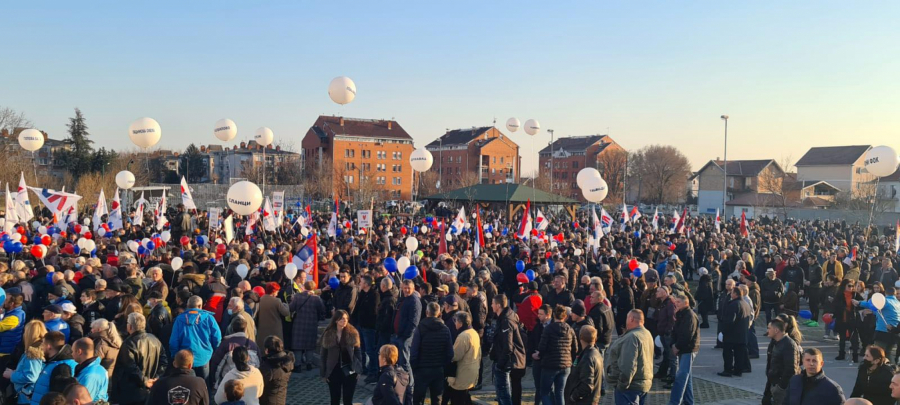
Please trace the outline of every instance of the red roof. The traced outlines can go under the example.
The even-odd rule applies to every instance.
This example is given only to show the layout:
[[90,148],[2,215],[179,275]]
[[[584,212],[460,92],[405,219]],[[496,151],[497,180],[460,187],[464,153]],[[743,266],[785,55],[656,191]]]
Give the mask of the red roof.
[[412,137],[394,120],[384,120],[352,118],[333,116],[319,116],[311,130],[321,137],[326,136],[347,136],[376,138],[403,139],[412,141]]

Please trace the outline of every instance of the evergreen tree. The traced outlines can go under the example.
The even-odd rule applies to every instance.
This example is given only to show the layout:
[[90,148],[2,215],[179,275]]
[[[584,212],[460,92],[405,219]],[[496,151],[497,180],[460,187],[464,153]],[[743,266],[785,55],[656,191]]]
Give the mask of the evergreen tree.
[[184,172],[188,182],[193,183],[198,182],[202,179],[204,174],[203,165],[203,156],[198,148],[192,143],[185,150],[182,156],[181,162],[183,174]]
[[75,117],[70,118],[70,122],[68,125],[69,136],[64,141],[70,148],[61,152],[59,158],[63,167],[77,179],[82,175],[90,171],[94,170],[94,151],[92,146],[93,141],[88,138],[89,134],[85,119],[80,109],[75,108]]

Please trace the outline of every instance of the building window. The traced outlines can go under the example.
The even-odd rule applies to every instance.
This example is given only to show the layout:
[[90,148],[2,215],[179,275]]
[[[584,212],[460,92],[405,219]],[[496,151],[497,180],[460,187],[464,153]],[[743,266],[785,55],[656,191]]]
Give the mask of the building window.
[[573,161],[572,164],[572,168],[577,169],[579,167],[579,163],[577,161]]
[[452,156],[448,156],[448,163],[452,163],[453,161],[453,160]]
[[399,177],[393,177],[393,185],[401,185],[401,178]]
[[496,169],[491,168],[493,169],[491,169],[492,174],[496,174]]
[[462,156],[458,156],[457,159],[457,163],[462,163]]
[[492,158],[492,163],[497,163],[497,158],[495,157]]
[[397,152],[398,158],[398,160],[402,160],[403,159],[402,152]]

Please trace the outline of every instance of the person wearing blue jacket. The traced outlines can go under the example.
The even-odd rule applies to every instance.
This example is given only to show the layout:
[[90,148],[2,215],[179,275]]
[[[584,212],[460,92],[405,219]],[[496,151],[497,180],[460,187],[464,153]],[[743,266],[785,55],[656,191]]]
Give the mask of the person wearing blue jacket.
[[61,332],[65,337],[65,341],[68,342],[70,335],[70,330],[68,325],[62,318],[62,306],[53,304],[55,305],[50,305],[44,308],[42,316],[46,327],[47,327],[48,332],[57,331]]
[[401,289],[402,297],[398,304],[398,308],[393,321],[394,333],[391,338],[391,343],[395,345],[399,350],[399,359],[396,365],[411,373],[410,360],[410,352],[414,332],[420,321],[422,309],[421,300],[418,294],[415,290],[415,283],[411,280],[404,280],[401,284]]
[[108,388],[109,380],[107,371],[101,364],[101,357],[96,356],[94,352],[94,344],[91,338],[81,338],[73,343],[73,358],[78,364],[75,368],[74,374],[78,383],[86,387],[91,397],[94,402],[104,401],[108,401]]
[[809,348],[804,350],[802,355],[803,369],[801,373],[790,378],[783,405],[807,405],[811,404],[822,405],[841,405],[846,401],[841,386],[825,375],[823,368],[824,364],[822,352],[815,348]]
[[8,370],[3,376],[9,379],[12,384],[15,391],[18,395],[17,404],[29,404],[36,383],[44,365],[44,353],[41,347],[43,342],[43,338],[46,333],[46,329],[42,322],[38,320],[31,320],[24,328],[23,339],[23,343],[25,350],[13,372]]
[[172,332],[169,341],[169,351],[173,356],[183,349],[190,350],[194,356],[194,371],[196,376],[206,379],[209,374],[209,363],[214,351],[222,341],[222,335],[213,313],[201,309],[203,302],[199,296],[192,296],[187,303],[187,310],[176,318],[173,322]]
[[22,339],[25,326],[25,313],[22,308],[23,298],[22,294],[10,294],[3,304],[4,313],[0,319],[0,354],[7,355],[11,354]]
[[46,360],[43,368],[35,384],[34,391],[31,397],[30,405],[39,405],[42,397],[50,391],[50,386],[52,382],[62,377],[74,377],[74,370],[77,365],[76,361],[72,357],[72,351],[70,346],[65,343],[65,337],[63,333],[58,331],[51,331],[46,334],[42,347]]
[[872,304],[871,300],[858,303],[860,307],[871,310],[876,313],[876,324],[874,340],[876,345],[884,349],[886,353],[891,353],[894,347],[897,343],[897,335],[889,332],[900,323],[900,301],[896,296],[900,291],[891,286],[885,286],[885,303],[883,308],[879,310]]

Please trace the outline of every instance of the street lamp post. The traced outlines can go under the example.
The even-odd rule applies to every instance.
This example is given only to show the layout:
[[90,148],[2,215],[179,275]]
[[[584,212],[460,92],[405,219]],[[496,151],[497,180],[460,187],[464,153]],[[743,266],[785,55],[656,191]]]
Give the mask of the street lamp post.
[[726,215],[727,188],[728,179],[727,178],[727,128],[729,116],[727,115],[721,115],[721,119],[725,121],[724,136],[724,160],[723,169],[724,173],[723,186],[723,205],[722,210],[723,216]]
[[554,129],[548,129],[547,132],[549,132],[551,136],[550,151],[551,155],[550,164],[550,185],[551,193],[555,193],[553,185],[554,173],[554,144],[553,146],[554,140]]

